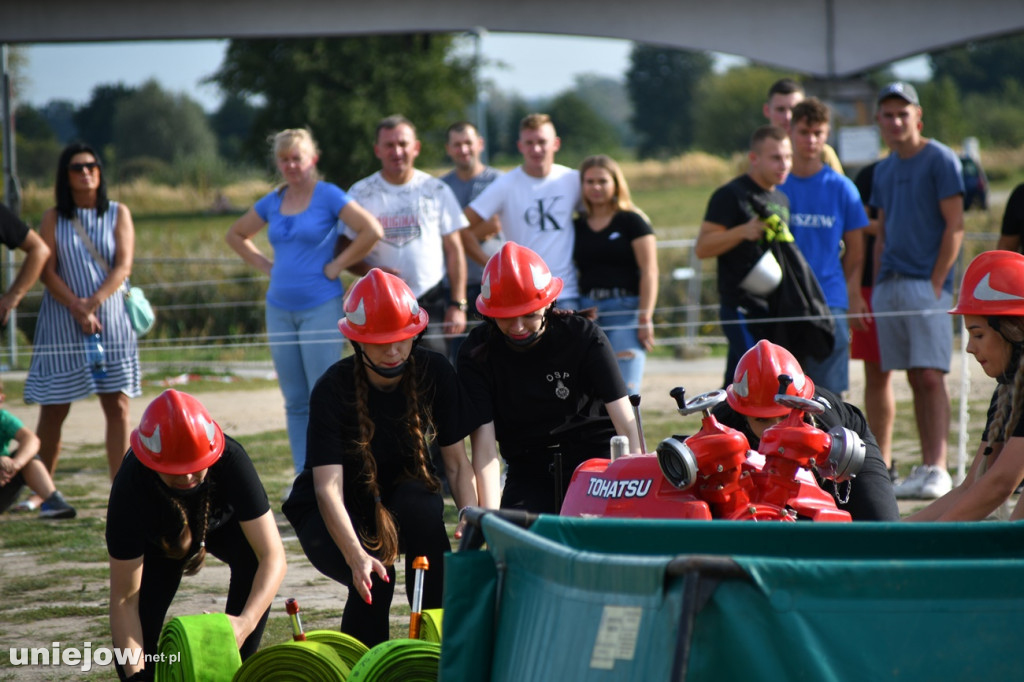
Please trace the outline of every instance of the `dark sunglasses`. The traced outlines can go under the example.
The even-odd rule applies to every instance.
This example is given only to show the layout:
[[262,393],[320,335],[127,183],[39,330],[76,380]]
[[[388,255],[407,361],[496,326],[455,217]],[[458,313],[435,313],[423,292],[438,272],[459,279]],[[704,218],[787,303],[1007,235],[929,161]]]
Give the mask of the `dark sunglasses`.
[[71,163],[68,167],[70,171],[74,172],[89,171],[91,172],[99,167],[99,162],[87,162],[85,163]]

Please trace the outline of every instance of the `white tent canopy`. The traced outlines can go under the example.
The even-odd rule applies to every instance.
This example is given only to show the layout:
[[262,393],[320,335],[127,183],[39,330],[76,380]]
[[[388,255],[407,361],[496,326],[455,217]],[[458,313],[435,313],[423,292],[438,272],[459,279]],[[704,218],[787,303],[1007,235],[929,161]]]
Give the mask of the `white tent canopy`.
[[819,77],[845,77],[921,52],[1024,30],[1024,3],[1020,0],[981,0],[972,4],[959,0],[781,0],[770,2],[743,0],[522,0],[515,2],[490,2],[478,0],[390,0],[384,3],[329,0],[129,0],[96,0],[86,3],[68,0],[7,0],[0,8],[0,43],[313,36],[421,31],[452,32],[482,27],[490,31],[540,33],[612,37],[677,47],[720,51]]

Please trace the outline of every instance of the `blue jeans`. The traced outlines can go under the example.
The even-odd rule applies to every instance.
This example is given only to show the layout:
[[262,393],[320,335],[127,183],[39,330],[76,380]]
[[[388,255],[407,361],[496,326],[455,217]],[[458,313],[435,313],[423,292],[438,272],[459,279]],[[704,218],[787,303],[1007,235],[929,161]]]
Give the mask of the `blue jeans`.
[[[597,308],[598,314],[597,322],[607,336],[615,353],[618,364],[629,394],[639,394],[645,364],[646,352],[639,342],[637,335],[639,296],[614,297],[597,301],[585,296],[580,296],[580,307],[584,309],[592,307]],[[624,354],[632,353],[630,357],[623,357]]]
[[287,430],[296,474],[304,468],[310,394],[315,383],[327,369],[341,358],[344,339],[337,326],[339,319],[344,316],[341,296],[313,308],[299,311],[290,311],[266,303],[266,324],[272,357],[285,403]]
[[745,352],[754,346],[756,341],[747,326],[744,315],[735,307],[720,304],[720,318],[722,330],[728,342],[727,360],[723,388],[732,383],[736,367],[740,359]]
[[830,310],[835,321],[835,343],[832,353],[822,361],[807,358],[802,361],[802,368],[806,376],[809,376],[817,387],[822,387],[836,394],[840,395],[849,388],[849,370],[850,354],[849,327],[846,309],[832,307]]

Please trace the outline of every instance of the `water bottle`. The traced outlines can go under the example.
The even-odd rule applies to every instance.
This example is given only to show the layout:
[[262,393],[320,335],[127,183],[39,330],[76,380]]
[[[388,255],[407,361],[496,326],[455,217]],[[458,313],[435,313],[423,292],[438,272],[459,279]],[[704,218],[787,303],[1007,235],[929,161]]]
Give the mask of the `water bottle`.
[[94,379],[101,379],[106,377],[105,360],[105,354],[100,334],[96,333],[86,337],[85,344],[85,351],[88,365]]

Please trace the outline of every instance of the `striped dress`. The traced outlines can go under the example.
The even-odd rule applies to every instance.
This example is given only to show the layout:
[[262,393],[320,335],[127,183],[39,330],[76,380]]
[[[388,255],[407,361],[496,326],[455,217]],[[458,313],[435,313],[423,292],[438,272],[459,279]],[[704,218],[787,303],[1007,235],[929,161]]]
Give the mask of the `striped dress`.
[[[93,394],[123,392],[132,398],[141,395],[140,367],[136,334],[131,327],[121,291],[116,292],[103,302],[97,312],[102,327],[101,336],[105,354],[106,378],[94,379],[88,365],[85,350],[86,337],[69,310],[45,291],[35,332],[32,360],[24,389],[26,403],[51,404],[66,404]],[[80,238],[72,222],[59,215],[56,230],[57,274],[77,296],[85,298],[96,291],[107,276]],[[98,216],[96,209],[76,209],[78,218],[100,255],[112,266],[115,253],[115,232],[119,203],[111,201],[105,214]]]

